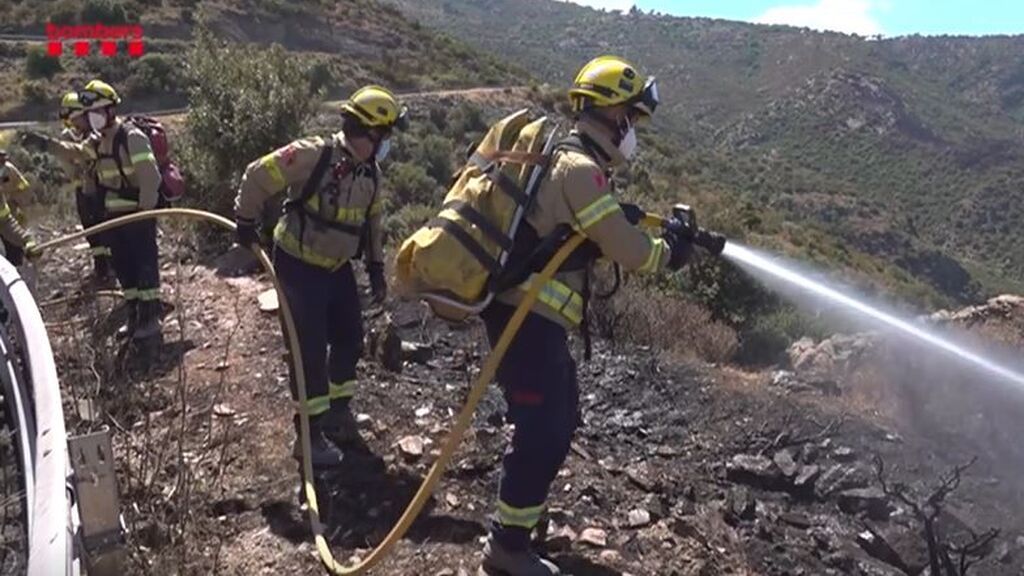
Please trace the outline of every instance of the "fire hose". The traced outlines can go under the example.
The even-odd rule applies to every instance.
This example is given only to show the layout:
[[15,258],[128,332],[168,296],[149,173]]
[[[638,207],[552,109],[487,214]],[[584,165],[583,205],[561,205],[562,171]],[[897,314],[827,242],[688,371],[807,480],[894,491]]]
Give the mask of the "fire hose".
[[[329,547],[320,515],[311,457],[309,419],[303,363],[291,355],[296,382],[302,454],[302,489],[306,500],[309,521],[320,560],[330,573],[339,576],[362,574],[380,562],[409,529],[432,494],[470,424],[475,411],[514,337],[537,299],[541,289],[573,251],[584,241],[584,236],[576,232],[554,255],[540,272],[504,329],[497,343],[487,357],[436,459],[408,506],[388,534],[368,555],[351,566],[344,566],[337,561]],[[232,231],[236,229],[235,223],[223,216],[201,210],[182,208],[165,208],[135,213],[115,218],[81,231],[39,244],[41,251],[65,244],[133,222],[167,216],[196,219],[210,222]],[[254,251],[261,265],[271,279],[277,294],[291,349],[301,354],[293,318],[270,259],[262,248],[253,246]],[[644,213],[641,224],[649,227],[668,226],[668,222],[678,222],[678,218],[666,219]]]

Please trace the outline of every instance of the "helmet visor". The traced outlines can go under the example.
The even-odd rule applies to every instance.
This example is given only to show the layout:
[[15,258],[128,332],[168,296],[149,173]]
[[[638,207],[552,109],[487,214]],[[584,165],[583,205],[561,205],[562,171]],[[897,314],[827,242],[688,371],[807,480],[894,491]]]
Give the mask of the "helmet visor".
[[394,127],[403,132],[409,129],[408,108],[403,106],[400,110],[397,118],[394,124]]
[[660,101],[659,96],[656,78],[652,76],[648,78],[641,93],[636,96],[633,101],[633,106],[646,116],[652,116]]
[[103,96],[90,90],[83,90],[78,93],[78,99],[80,103],[86,107],[91,107],[104,98]]

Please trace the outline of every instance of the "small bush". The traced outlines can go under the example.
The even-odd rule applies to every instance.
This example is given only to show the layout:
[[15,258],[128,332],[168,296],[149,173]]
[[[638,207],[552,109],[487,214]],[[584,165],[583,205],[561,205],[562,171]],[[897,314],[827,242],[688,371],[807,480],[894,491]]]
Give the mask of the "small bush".
[[46,88],[43,84],[37,81],[27,81],[22,84],[22,98],[28,103],[45,103],[49,98]]
[[407,162],[397,162],[389,167],[386,172],[387,187],[393,195],[393,204],[400,206],[411,204],[424,204],[431,205],[436,204],[435,199],[438,184],[421,165]]
[[109,25],[124,24],[137,21],[138,13],[134,2],[129,2],[114,0],[86,0],[82,5],[80,13],[80,21],[89,24],[105,24]]
[[47,51],[44,47],[34,46],[29,48],[26,57],[26,73],[29,78],[37,79],[42,78],[51,78],[57,73],[63,70],[60,58],[48,55]]
[[612,341],[626,341],[662,350],[687,358],[697,358],[712,362],[723,362],[731,359],[737,349],[738,343],[735,331],[724,323],[713,320],[709,311],[679,294],[672,295],[652,286],[648,286],[635,282],[636,278],[631,278],[612,299],[604,300],[594,298],[591,303],[592,316],[597,334]]
[[385,214],[384,228],[386,232],[386,243],[397,248],[407,238],[419,228],[436,215],[437,207],[420,204],[395,205],[391,204]]
[[131,74],[127,80],[127,88],[130,93],[138,95],[145,94],[157,94],[175,92],[181,92],[181,82],[178,71],[180,67],[179,59],[172,56],[151,53],[145,55],[130,64]]
[[277,44],[269,48],[225,44],[215,38],[208,29],[200,28],[196,33],[195,45],[189,56],[190,108],[183,145],[183,159],[196,192],[192,196],[201,207],[224,214],[232,213],[234,194],[240,177],[248,163],[302,135],[304,124],[312,118],[319,105],[319,94],[310,89],[307,67]]

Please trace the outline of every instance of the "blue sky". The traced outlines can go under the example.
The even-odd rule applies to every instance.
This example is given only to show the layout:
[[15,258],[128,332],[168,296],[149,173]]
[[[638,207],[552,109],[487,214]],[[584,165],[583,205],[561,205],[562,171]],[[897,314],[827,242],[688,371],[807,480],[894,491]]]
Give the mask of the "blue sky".
[[628,9],[635,4],[640,8],[682,16],[701,16],[755,22],[787,24],[866,35],[879,34],[897,36],[917,33],[929,35],[941,34],[974,35],[999,34],[1024,34],[1024,0],[569,0],[576,3],[609,9]]

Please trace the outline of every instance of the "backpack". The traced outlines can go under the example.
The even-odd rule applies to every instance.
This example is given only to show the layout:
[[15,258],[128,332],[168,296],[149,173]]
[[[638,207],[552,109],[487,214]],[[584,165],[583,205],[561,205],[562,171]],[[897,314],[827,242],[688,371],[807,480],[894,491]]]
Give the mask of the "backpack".
[[[184,196],[186,188],[184,178],[177,164],[171,160],[168,140],[166,130],[160,121],[150,117],[133,115],[124,118],[123,123],[129,123],[143,132],[149,140],[159,170],[162,178],[159,190],[159,197],[160,205],[165,206],[178,202]],[[122,182],[127,182],[118,150],[123,149],[127,152],[127,130],[122,126],[114,136],[113,147],[113,157],[122,176]]]
[[509,256],[518,251],[520,231],[531,227],[524,222],[556,144],[557,125],[544,136],[549,120],[545,117],[533,118],[525,108],[494,123],[454,179],[438,215],[404,241],[396,257],[397,290],[401,295],[422,297],[439,317],[454,322],[462,321],[483,311],[497,293],[506,285],[509,271],[522,267]]

